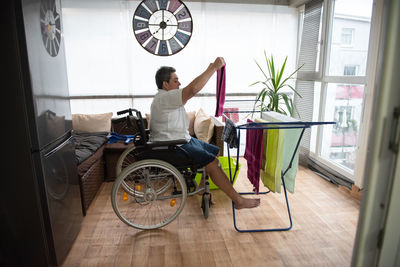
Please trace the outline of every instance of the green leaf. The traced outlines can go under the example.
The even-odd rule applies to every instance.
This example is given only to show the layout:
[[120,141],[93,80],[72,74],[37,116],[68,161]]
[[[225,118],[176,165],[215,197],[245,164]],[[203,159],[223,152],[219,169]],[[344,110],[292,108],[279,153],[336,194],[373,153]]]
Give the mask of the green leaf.
[[268,73],[269,75],[270,76],[265,78],[267,78],[268,81],[268,79],[271,80],[272,78],[271,79],[272,75],[271,70],[269,63],[269,60],[266,54],[266,51],[264,50],[265,61],[266,61]]
[[293,106],[291,101],[291,97],[290,99],[286,94],[282,94],[282,99],[283,97],[286,106],[291,116],[292,118],[293,116]]
[[279,89],[280,87],[280,82],[285,68],[287,60],[287,57],[286,57],[282,66],[280,72],[278,72],[277,81],[276,80],[277,86]]
[[291,80],[293,76],[293,75],[301,69],[304,64],[301,66],[292,73],[286,78],[284,80],[281,85],[283,85],[282,88],[290,78]]
[[259,81],[255,82],[249,85],[249,86],[253,86],[257,84],[262,83],[262,81]]
[[285,112],[286,111],[280,108],[277,112],[281,113],[282,114],[287,115],[287,113]]
[[302,97],[291,85],[287,85],[290,89],[294,91],[301,99]]
[[299,114],[298,110],[295,105],[293,105],[294,109],[296,112],[299,118],[301,119],[300,112]]
[[257,94],[255,102],[254,102],[252,114],[254,114],[255,110],[256,110],[256,106],[260,98],[263,93],[263,91],[266,89],[264,89],[258,94]]
[[271,75],[275,80],[275,67],[273,57],[271,54],[270,63],[271,71],[272,75]]
[[266,79],[268,79],[268,77],[264,71],[256,60],[254,60],[260,70],[263,74]]
[[277,86],[276,85],[275,68],[273,57],[271,54],[271,59],[267,59],[269,68],[270,69],[271,79],[270,77],[271,81],[271,82],[273,86],[274,91],[276,92],[277,90],[276,91]]
[[279,103],[279,96],[275,94],[273,97],[273,107],[275,108],[272,108],[276,111],[278,111]]
[[292,108],[291,111],[291,117],[294,117],[294,112],[296,109],[294,104],[293,103],[292,99],[290,98],[289,97],[289,101]]

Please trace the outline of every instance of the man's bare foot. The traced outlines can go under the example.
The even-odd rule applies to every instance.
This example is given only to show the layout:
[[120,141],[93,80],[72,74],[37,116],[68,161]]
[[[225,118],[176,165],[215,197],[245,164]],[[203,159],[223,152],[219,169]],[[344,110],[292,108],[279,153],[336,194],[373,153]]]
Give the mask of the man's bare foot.
[[210,200],[210,204],[213,205],[217,204],[216,203],[214,199],[212,197]]
[[240,201],[235,202],[235,209],[253,208],[258,207],[260,204],[260,199],[246,198],[241,198]]

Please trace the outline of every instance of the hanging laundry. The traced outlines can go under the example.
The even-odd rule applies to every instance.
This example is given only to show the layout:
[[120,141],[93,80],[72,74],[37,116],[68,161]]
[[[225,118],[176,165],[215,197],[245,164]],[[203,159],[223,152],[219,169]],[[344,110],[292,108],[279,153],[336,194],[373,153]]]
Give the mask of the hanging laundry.
[[222,115],[223,111],[224,108],[223,108],[225,101],[225,83],[226,69],[226,65],[218,70],[217,71],[217,77],[216,96],[216,106],[215,117],[218,117]]
[[234,122],[228,118],[229,119],[226,119],[225,125],[223,130],[221,139],[228,144],[230,148],[236,148],[238,147],[238,143],[237,132],[236,126]]
[[[261,180],[266,187],[273,192],[280,193],[281,191],[281,180],[282,158],[284,138],[283,131],[278,129],[266,129],[263,133],[267,136],[264,140],[261,168],[261,174],[260,176]],[[271,122],[262,119],[256,118],[254,122],[260,123]]]
[[[224,106],[223,111],[224,115],[232,120],[233,122],[238,123],[239,121],[239,109],[238,107],[234,107],[226,108]],[[223,115],[222,120],[224,122],[225,122],[225,118]]]
[[[262,160],[263,142],[263,129],[255,129],[247,128],[246,133],[246,145],[244,157],[247,161],[247,174],[249,181],[253,184],[253,189],[258,195],[259,191],[260,172]],[[252,123],[253,121],[247,118],[247,123]]]
[[[288,168],[288,170],[285,175],[284,178],[286,188],[290,193],[294,193],[295,181],[298,169],[298,164],[299,156],[298,158],[299,151],[297,150],[295,154],[293,160],[292,165],[289,170],[289,165],[296,147],[298,141],[302,131],[302,129],[281,129],[280,132],[282,136],[283,134],[282,141],[283,141],[281,163],[281,170],[283,174]],[[261,115],[266,121],[279,122],[295,122],[300,120],[274,112],[265,112]]]

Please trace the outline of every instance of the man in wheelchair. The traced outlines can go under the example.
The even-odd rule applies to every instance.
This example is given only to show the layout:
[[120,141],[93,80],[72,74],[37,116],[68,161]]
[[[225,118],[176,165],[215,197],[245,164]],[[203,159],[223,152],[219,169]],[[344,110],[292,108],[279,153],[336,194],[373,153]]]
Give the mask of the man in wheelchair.
[[[251,208],[257,207],[260,203],[260,199],[253,199],[245,198],[236,192],[225,173],[220,166],[217,156],[219,152],[219,147],[207,143],[190,136],[188,131],[189,123],[184,106],[188,100],[194,96],[201,90],[216,71],[225,65],[223,57],[217,57],[214,62],[210,64],[206,70],[185,87],[179,90],[180,84],[175,68],[169,67],[161,67],[157,72],[155,76],[158,92],[154,97],[151,107],[151,119],[150,128],[151,134],[150,138],[152,142],[158,142],[183,139],[188,142],[183,144],[180,147],[189,154],[196,162],[199,167],[205,167],[207,173],[215,184],[233,200],[236,209]],[[181,151],[177,150],[176,153],[181,154]]]

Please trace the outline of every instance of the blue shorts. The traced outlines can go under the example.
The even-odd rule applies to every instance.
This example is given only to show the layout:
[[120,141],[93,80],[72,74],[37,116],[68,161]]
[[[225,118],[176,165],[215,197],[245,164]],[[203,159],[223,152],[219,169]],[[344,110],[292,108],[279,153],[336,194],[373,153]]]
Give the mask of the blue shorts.
[[[192,137],[189,143],[185,144],[181,146],[189,155],[189,156],[193,158],[194,162],[201,167],[203,167],[207,165],[213,161],[217,156],[220,150],[218,146],[213,145]],[[182,156],[182,152],[178,150],[177,152]]]

